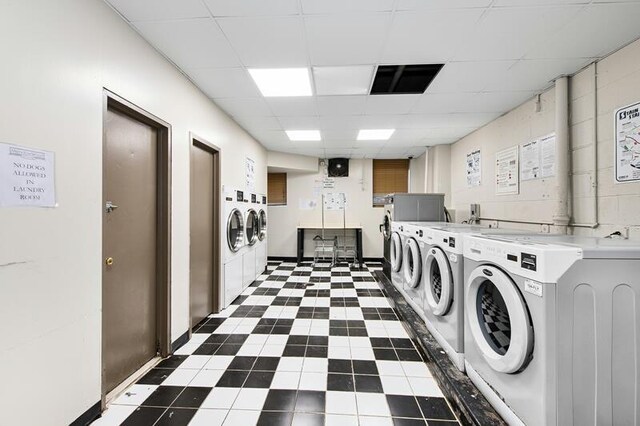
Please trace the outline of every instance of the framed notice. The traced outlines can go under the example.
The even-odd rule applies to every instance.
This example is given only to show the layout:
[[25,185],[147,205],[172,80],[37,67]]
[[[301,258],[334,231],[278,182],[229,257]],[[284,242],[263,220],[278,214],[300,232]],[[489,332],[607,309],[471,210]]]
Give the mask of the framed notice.
[[40,150],[8,144],[0,143],[0,207],[22,206],[41,207],[55,207],[55,183],[54,152]]
[[617,183],[623,183],[636,182],[640,181],[640,103],[635,104],[619,109],[615,113],[615,151],[614,155],[615,161],[615,178]]
[[515,146],[496,153],[495,165],[496,181],[496,194],[500,195],[519,194],[519,169],[518,146]]
[[475,187],[480,186],[481,182],[481,150],[476,150],[467,154],[466,159],[466,171],[467,187]]

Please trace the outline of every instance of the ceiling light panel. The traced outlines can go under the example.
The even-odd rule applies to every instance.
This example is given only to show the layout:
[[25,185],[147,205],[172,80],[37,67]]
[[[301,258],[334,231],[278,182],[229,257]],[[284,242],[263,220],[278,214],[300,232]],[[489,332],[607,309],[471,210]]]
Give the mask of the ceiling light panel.
[[317,95],[366,95],[368,93],[372,78],[374,67],[373,65],[365,65],[363,66],[325,67],[313,67],[314,79]]
[[287,130],[286,133],[291,141],[321,141],[321,135],[319,130]]
[[359,131],[357,138],[357,140],[388,140],[392,136],[396,129],[364,129]]
[[311,84],[308,69],[304,68],[259,69],[254,69],[248,70],[262,94],[264,97],[289,97],[312,96]]

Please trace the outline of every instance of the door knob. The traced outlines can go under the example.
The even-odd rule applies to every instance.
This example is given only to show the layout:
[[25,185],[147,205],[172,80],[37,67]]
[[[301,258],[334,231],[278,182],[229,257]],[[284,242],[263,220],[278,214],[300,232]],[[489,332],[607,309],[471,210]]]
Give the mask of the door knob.
[[107,201],[105,207],[107,213],[111,213],[113,211],[118,208],[118,206],[113,204],[112,201]]
[[109,258],[106,258],[105,262],[107,266],[112,266],[114,262],[114,259],[111,257],[107,257]]

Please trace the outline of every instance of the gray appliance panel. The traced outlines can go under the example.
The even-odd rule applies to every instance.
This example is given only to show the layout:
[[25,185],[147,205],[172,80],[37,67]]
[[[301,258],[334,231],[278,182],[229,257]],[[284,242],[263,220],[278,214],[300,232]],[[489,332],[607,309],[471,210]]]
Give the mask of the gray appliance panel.
[[390,194],[385,209],[391,211],[393,221],[444,221],[444,194]]

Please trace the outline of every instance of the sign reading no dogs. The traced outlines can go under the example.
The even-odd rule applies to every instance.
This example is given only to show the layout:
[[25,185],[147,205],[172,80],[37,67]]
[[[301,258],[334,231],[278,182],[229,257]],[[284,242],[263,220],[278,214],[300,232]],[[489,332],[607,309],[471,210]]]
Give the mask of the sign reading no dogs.
[[24,206],[41,207],[55,207],[54,163],[54,152],[39,150],[8,144],[0,143],[0,207]]

